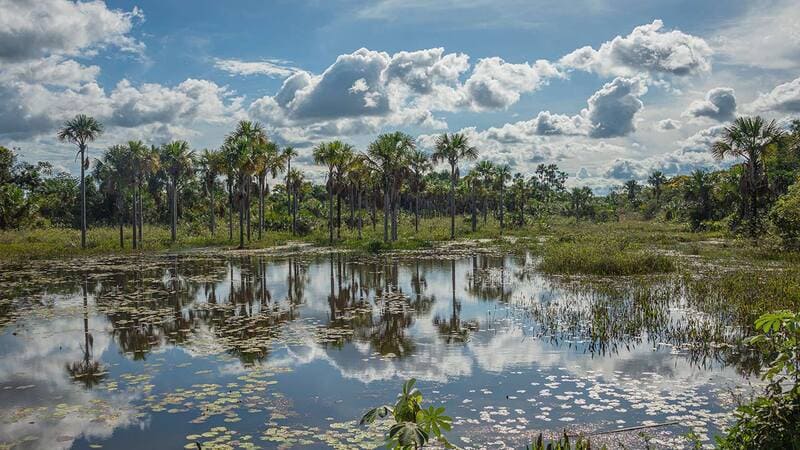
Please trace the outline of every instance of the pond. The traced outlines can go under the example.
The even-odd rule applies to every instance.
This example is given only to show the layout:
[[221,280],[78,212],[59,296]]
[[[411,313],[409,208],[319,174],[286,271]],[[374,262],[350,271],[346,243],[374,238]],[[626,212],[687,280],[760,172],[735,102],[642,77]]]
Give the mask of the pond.
[[536,257],[483,251],[442,252],[438,254],[379,256],[302,252],[280,256],[250,253],[193,253],[33,263],[0,269],[0,448],[313,448],[373,448],[381,443],[381,429],[359,427],[357,421],[368,408],[393,401],[404,379],[416,378],[427,402],[444,405],[455,421],[450,440],[464,448],[521,448],[540,432],[601,433],[638,426],[659,425],[626,433],[599,434],[598,441],[641,446],[644,438],[661,447],[686,448],[686,434],[693,431],[706,445],[731,418],[733,396],[749,390],[748,363],[734,348],[737,329],[687,303],[680,276],[622,281],[561,279],[536,272]]

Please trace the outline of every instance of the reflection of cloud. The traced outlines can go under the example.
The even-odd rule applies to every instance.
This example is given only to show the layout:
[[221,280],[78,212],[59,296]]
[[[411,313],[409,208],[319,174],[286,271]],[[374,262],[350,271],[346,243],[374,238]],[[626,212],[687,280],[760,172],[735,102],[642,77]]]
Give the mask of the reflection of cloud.
[[[104,396],[97,390],[84,388],[72,380],[66,370],[66,364],[83,359],[84,334],[80,315],[70,319],[55,319],[44,322],[26,321],[22,332],[16,337],[6,336],[1,338],[2,357],[0,361],[0,386],[7,387],[33,386],[27,389],[9,389],[4,391],[3,410],[0,414],[0,435],[3,441],[13,442],[32,435],[38,438],[31,443],[33,447],[46,449],[69,448],[77,438],[96,439],[110,438],[116,428],[130,425],[136,420],[131,394]],[[109,334],[100,331],[108,328],[111,324],[103,317],[94,316],[89,319],[89,329],[94,339],[93,352],[95,360],[101,359],[103,354],[111,348],[111,339]],[[59,301],[54,304],[56,316],[75,313],[75,304],[68,301]],[[10,419],[5,415],[12,415],[21,408],[38,408],[19,418]],[[62,416],[53,416],[52,412],[58,403],[66,405],[67,413]],[[37,409],[43,407],[51,409],[49,413],[43,413]]]

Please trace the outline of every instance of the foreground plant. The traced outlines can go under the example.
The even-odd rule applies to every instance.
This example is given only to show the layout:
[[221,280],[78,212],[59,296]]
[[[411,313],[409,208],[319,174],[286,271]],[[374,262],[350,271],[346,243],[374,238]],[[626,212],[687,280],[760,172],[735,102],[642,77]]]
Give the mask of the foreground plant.
[[406,450],[424,448],[433,437],[447,448],[457,448],[447,440],[443,433],[452,430],[452,418],[445,415],[445,408],[430,406],[426,409],[422,407],[423,397],[421,392],[414,387],[416,380],[412,378],[403,384],[402,391],[398,394],[396,403],[392,406],[384,405],[372,409],[366,412],[360,421],[361,425],[374,423],[376,419],[387,417],[391,415],[395,423],[389,428],[386,441],[386,448]]
[[718,440],[719,448],[726,449],[800,449],[800,313],[781,311],[762,315],[756,320],[755,326],[759,334],[749,339],[749,343],[773,361],[761,377],[768,382],[763,395],[750,402],[739,407],[736,412],[736,422],[728,431],[728,435]]
[[[540,433],[535,441],[528,445],[526,445],[526,450],[591,450],[592,447],[590,441],[580,436],[571,441],[569,436],[566,432],[556,440],[545,440],[542,434]],[[600,448],[602,449],[606,449],[606,445]]]

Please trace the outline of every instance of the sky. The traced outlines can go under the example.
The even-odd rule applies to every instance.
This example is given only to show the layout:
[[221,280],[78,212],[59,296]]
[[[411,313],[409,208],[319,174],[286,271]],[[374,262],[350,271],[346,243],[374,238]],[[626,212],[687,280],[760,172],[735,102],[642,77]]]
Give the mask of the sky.
[[259,120],[274,141],[299,149],[298,164],[314,178],[323,174],[309,156],[315,143],[339,138],[362,150],[381,132],[400,130],[415,136],[419,147],[430,150],[438,133],[464,132],[484,159],[511,166],[512,172],[531,173],[539,163],[556,164],[569,174],[571,185],[588,185],[600,193],[631,178],[644,180],[653,169],[672,175],[722,167],[707,148],[735,116],[757,114],[785,123],[800,115],[800,10],[795,0],[613,0],[276,0],[272,1],[162,0],[118,1],[0,0],[0,145],[17,149],[23,160],[48,160],[58,169],[76,172],[75,148],[56,139],[58,126],[79,112],[92,115],[105,125],[105,132],[90,148],[90,156],[97,158],[105,147],[137,138],[155,146],[176,138],[188,141],[193,149],[217,148],[239,119]]

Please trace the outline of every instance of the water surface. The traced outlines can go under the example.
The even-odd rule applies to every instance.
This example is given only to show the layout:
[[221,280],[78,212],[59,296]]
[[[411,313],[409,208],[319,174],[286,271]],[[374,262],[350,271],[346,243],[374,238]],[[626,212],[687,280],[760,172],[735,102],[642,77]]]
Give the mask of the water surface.
[[[0,289],[0,448],[197,448],[196,442],[207,448],[372,448],[381,443],[380,429],[357,427],[357,419],[369,407],[392,402],[403,380],[415,377],[428,402],[443,404],[456,423],[450,439],[465,448],[519,448],[539,432],[596,432],[679,421],[678,425],[646,429],[655,445],[679,448],[688,445],[683,436],[691,430],[706,442],[730,420],[731,394],[748,384],[736,355],[690,342],[697,324],[715,321],[687,306],[675,279],[655,280],[642,301],[642,293],[547,277],[537,272],[533,256],[477,254],[366,257],[332,254],[287,256],[190,254],[121,258],[3,267]],[[643,443],[637,432],[599,437],[607,442]],[[731,330],[725,323],[714,323],[718,330]]]

